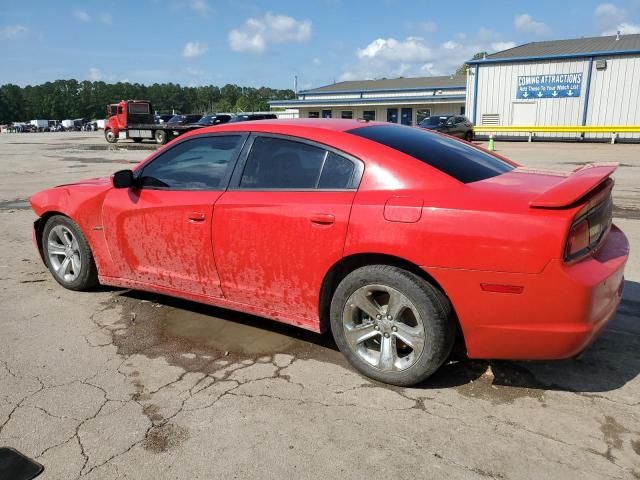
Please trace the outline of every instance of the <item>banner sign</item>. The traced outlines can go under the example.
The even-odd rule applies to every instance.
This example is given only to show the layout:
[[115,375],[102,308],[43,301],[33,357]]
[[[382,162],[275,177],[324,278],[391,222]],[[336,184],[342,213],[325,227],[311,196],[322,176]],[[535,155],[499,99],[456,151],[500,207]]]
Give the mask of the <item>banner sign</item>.
[[555,98],[565,98],[580,97],[581,88],[583,73],[570,73],[568,74],[549,74],[526,76],[518,76],[518,81],[516,99],[522,99]]

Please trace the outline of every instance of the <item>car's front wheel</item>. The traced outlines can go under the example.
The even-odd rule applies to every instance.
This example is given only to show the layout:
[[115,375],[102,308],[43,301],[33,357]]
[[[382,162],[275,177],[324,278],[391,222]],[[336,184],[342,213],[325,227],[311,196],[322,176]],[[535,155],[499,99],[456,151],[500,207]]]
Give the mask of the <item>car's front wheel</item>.
[[367,376],[386,383],[402,386],[411,386],[424,380],[432,374],[444,363],[451,351],[455,334],[450,303],[442,293],[422,278],[408,271],[396,267],[383,265],[373,265],[360,268],[350,273],[340,282],[333,296],[331,307],[331,325],[333,334],[338,347],[356,369]]
[[466,141],[470,142],[473,140],[474,136],[473,132],[474,131],[470,130],[465,133],[464,138]]
[[86,290],[98,285],[97,269],[87,241],[80,229],[70,218],[60,215],[55,215],[48,219],[43,230],[42,240],[42,251],[46,264],[56,281],[66,288],[73,290]]

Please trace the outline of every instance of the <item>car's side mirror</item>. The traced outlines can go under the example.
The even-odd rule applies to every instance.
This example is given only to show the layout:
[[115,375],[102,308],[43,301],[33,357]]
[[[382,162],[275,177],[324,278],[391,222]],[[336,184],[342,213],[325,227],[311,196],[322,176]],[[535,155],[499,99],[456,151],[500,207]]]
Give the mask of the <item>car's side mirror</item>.
[[134,176],[132,170],[122,170],[115,172],[112,178],[112,182],[114,187],[119,189],[132,187],[134,184]]

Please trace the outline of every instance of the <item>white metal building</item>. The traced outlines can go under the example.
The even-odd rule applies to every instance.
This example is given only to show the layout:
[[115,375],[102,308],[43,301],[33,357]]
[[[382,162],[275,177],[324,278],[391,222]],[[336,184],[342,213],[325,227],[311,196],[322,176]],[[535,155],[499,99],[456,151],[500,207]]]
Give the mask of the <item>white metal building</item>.
[[[527,126],[583,126],[640,125],[640,34],[633,34],[529,43],[468,62],[466,109],[469,117],[476,125]],[[580,137],[581,133],[536,133],[537,137]],[[609,133],[586,133],[585,138],[609,138]],[[640,138],[640,133],[619,134],[620,139]],[[504,135],[522,135],[522,133],[504,133]]]
[[427,116],[447,114],[465,114],[465,84],[466,80],[464,76],[441,76],[437,77],[403,78],[356,81],[347,81],[299,92],[296,100],[270,102],[271,108],[298,108],[300,118],[346,118],[376,120],[411,125],[415,125]]

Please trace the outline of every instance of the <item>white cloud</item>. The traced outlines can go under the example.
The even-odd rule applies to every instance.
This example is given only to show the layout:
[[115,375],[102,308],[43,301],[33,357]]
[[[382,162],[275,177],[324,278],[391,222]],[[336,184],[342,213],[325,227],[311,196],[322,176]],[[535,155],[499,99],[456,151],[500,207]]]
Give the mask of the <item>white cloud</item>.
[[183,50],[182,56],[186,58],[195,58],[204,55],[208,51],[208,47],[207,43],[201,42],[187,42]]
[[92,81],[98,81],[103,80],[104,76],[101,70],[97,68],[93,67],[89,69],[88,79]]
[[294,43],[305,42],[311,37],[312,25],[310,20],[297,20],[291,17],[284,15],[275,15],[267,12],[263,18],[249,18],[241,27],[231,30],[228,36],[229,44],[231,49],[238,52],[263,53],[271,43]]
[[534,20],[532,16],[526,13],[518,15],[514,18],[514,26],[516,30],[525,33],[532,34],[538,36],[546,36],[550,34],[551,30],[545,23],[538,21]]
[[628,14],[625,9],[610,3],[602,3],[597,6],[593,14],[596,26],[602,35],[615,35],[618,31],[622,34],[635,34],[640,33],[640,24],[629,22]]
[[438,43],[428,41],[421,37],[408,37],[404,39],[386,38],[379,38],[372,41],[367,45],[355,51],[356,61],[350,63],[341,75],[340,80],[369,79],[386,77],[391,78],[400,76],[445,75],[454,73],[458,67],[468,60],[476,53],[484,51],[491,53],[515,47],[515,42],[505,41],[496,32],[482,27],[473,37],[461,34],[455,35],[453,39]]
[[0,37],[5,38],[11,39],[13,38],[17,38],[27,33],[29,29],[22,25],[18,24],[16,25],[7,25],[0,28]]
[[78,20],[82,22],[87,22],[91,21],[91,17],[86,11],[82,10],[78,10],[74,11],[74,17]]
[[386,39],[378,38],[362,49],[357,49],[357,56],[361,59],[379,59],[385,61],[398,62],[414,62],[425,61],[431,58],[432,54],[431,49],[425,45],[424,40],[419,37],[409,37],[402,41],[391,38]]
[[198,13],[203,14],[207,14],[212,10],[209,4],[206,0],[191,0],[188,5],[190,9]]
[[315,66],[320,66],[322,63],[321,59],[317,58],[313,58],[312,63]]

